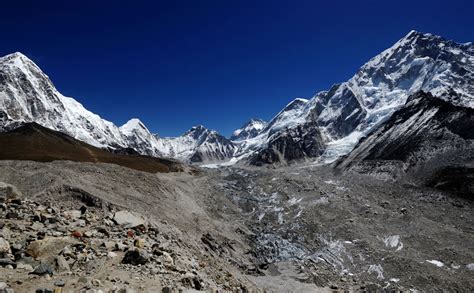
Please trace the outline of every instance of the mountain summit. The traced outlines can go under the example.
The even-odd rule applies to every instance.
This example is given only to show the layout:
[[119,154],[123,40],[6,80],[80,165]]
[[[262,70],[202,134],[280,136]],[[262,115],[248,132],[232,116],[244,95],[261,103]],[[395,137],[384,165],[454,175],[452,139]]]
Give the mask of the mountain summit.
[[252,119],[234,132],[230,140],[202,126],[193,127],[181,136],[174,138],[161,138],[150,133],[146,126],[137,119],[132,119],[120,128],[89,111],[75,100],[59,93],[46,74],[26,56],[18,52],[0,58],[0,129],[8,130],[28,122],[35,122],[45,127],[65,133],[77,139],[98,147],[107,148],[133,148],[142,154],[154,156],[166,156],[188,161],[198,162],[230,160],[236,161],[244,159],[256,164],[271,163],[317,157],[318,162],[329,163],[350,152],[360,139],[382,124],[407,102],[407,97],[422,90],[459,107],[474,108],[474,47],[472,43],[460,44],[434,35],[411,31],[392,46],[370,60],[348,81],[333,85],[329,90],[320,92],[310,99],[295,99],[267,123],[259,119]]
[[187,160],[193,157],[193,161],[199,162],[203,160],[224,160],[233,154],[233,147],[232,143],[214,131],[210,131],[201,126],[192,129],[182,137],[174,139],[166,138],[162,139],[152,134],[142,122],[136,118],[130,120],[120,128],[108,121],[89,111],[73,98],[63,96],[55,87],[48,77],[36,64],[23,54],[17,52],[0,58],[0,129],[9,130],[25,123],[34,122],[50,129],[65,133],[79,140],[100,148],[133,148],[141,154],[158,157],[165,156]]
[[[258,136],[243,144],[240,153],[253,152],[252,161],[257,163],[273,163],[275,159],[279,161],[309,157],[319,157],[321,162],[330,162],[351,151],[360,138],[385,121],[397,110],[403,106],[410,95],[419,91],[428,92],[458,106],[474,108],[474,47],[471,43],[459,44],[434,35],[411,31],[392,46],[370,60],[348,81],[332,86],[329,90],[318,93],[311,100],[296,100],[287,106],[269,122],[265,130]],[[301,149],[301,140],[305,140],[306,149]]]

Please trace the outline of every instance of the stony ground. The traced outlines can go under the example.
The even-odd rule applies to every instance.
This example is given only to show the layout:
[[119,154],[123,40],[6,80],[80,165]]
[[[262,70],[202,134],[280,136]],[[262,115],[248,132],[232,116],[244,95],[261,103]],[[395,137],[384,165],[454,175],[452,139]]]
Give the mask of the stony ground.
[[372,177],[353,174],[334,175],[330,169],[305,165],[276,168],[236,168],[206,169],[196,174],[151,174],[106,164],[59,162],[46,163],[2,161],[0,165],[0,281],[0,291],[7,292],[161,292],[195,291],[222,292],[321,292],[342,289],[350,290],[411,289],[415,290],[452,289],[469,292],[474,289],[474,271],[473,202],[434,190],[376,180]]

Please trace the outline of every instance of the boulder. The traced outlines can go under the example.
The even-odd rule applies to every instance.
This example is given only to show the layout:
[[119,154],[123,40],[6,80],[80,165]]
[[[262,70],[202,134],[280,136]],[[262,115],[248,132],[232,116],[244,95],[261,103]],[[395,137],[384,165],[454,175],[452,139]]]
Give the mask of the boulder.
[[11,250],[10,245],[8,241],[1,237],[0,238],[0,258],[3,255],[12,253],[11,252]]
[[73,220],[77,220],[81,217],[82,213],[80,210],[68,210],[70,211],[65,211],[63,212],[63,216],[67,219]]
[[134,246],[140,249],[143,249],[145,245],[145,240],[141,238],[136,238],[134,242]]
[[16,267],[16,263],[10,259],[8,258],[0,258],[0,267],[6,267],[10,266],[14,268]]
[[31,242],[26,251],[29,255],[35,258],[42,258],[54,256],[58,255],[66,246],[77,243],[79,242],[71,237],[47,237],[43,239]]
[[116,224],[121,225],[127,228],[131,228],[143,225],[145,224],[145,222],[142,218],[138,217],[127,211],[123,210],[115,213],[113,219],[114,220]]
[[149,256],[145,251],[136,249],[138,250],[133,250],[127,251],[122,261],[123,264],[142,265],[146,264],[149,260]]
[[47,274],[49,275],[53,275],[53,270],[49,264],[42,262],[35,268],[33,272],[29,273],[32,274],[42,276]]
[[17,197],[21,197],[21,193],[15,186],[2,182],[0,182],[0,198],[7,199],[15,198]]
[[66,257],[59,255],[61,256],[57,256],[55,260],[56,264],[57,271],[60,272],[68,272],[70,271],[70,267],[69,264],[65,258]]

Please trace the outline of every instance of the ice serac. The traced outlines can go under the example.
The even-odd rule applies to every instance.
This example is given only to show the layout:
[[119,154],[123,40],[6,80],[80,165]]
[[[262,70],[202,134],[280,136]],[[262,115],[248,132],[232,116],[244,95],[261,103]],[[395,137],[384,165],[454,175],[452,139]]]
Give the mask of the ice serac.
[[78,102],[72,98],[63,96],[54,86],[46,74],[26,56],[17,52],[0,58],[0,129],[7,130],[27,122],[35,122],[45,127],[65,133],[77,139],[98,147],[126,147],[127,144],[118,128],[112,123],[87,110]]
[[230,138],[231,141],[238,141],[247,139],[252,138],[258,135],[265,127],[267,123],[264,120],[256,118],[253,118],[247,122],[240,128],[234,131],[231,137]]
[[[239,153],[252,152],[251,161],[255,163],[262,162],[258,157],[270,153],[272,157],[282,160],[301,159],[308,157],[318,157],[321,162],[328,163],[350,152],[359,140],[390,118],[394,112],[404,106],[408,96],[421,90],[432,94],[456,106],[474,108],[474,49],[473,43],[461,44],[444,39],[438,36],[411,31],[391,47],[381,53],[362,66],[350,80],[333,86],[327,91],[320,92],[308,101],[296,100],[273,118],[259,135],[240,143]],[[307,152],[292,152],[290,156],[283,155],[282,149],[271,143],[276,137],[290,137],[293,141],[303,137],[306,132],[317,132],[316,138],[319,139],[319,151]]]
[[166,156],[182,160],[193,162],[207,162],[224,161],[233,157],[235,149],[235,145],[229,140],[215,131],[208,129],[200,125],[192,128],[179,137],[165,138],[157,138],[158,146],[159,151]]
[[[352,152],[335,163],[336,167],[340,169],[368,173],[372,173],[385,179],[398,179],[408,174],[409,180],[423,183],[437,187],[447,189],[455,187],[457,193],[474,194],[474,134],[472,130],[474,126],[474,109],[467,107],[455,105],[425,92],[419,92],[410,96],[404,106],[398,110],[383,124],[376,128],[359,142]],[[457,95],[453,91],[452,95]]]

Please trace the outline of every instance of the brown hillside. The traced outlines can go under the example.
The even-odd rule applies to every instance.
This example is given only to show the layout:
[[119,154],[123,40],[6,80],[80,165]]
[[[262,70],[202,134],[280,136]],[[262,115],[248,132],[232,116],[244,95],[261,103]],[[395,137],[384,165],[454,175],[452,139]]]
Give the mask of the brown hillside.
[[176,161],[171,160],[138,155],[114,154],[105,150],[98,148],[77,140],[67,135],[41,126],[35,123],[28,123],[18,128],[8,132],[0,134],[0,160],[29,160],[43,162],[49,162],[57,160],[67,160],[79,162],[99,162],[116,164],[133,169],[152,173],[163,172],[174,172],[183,170],[183,165]]

